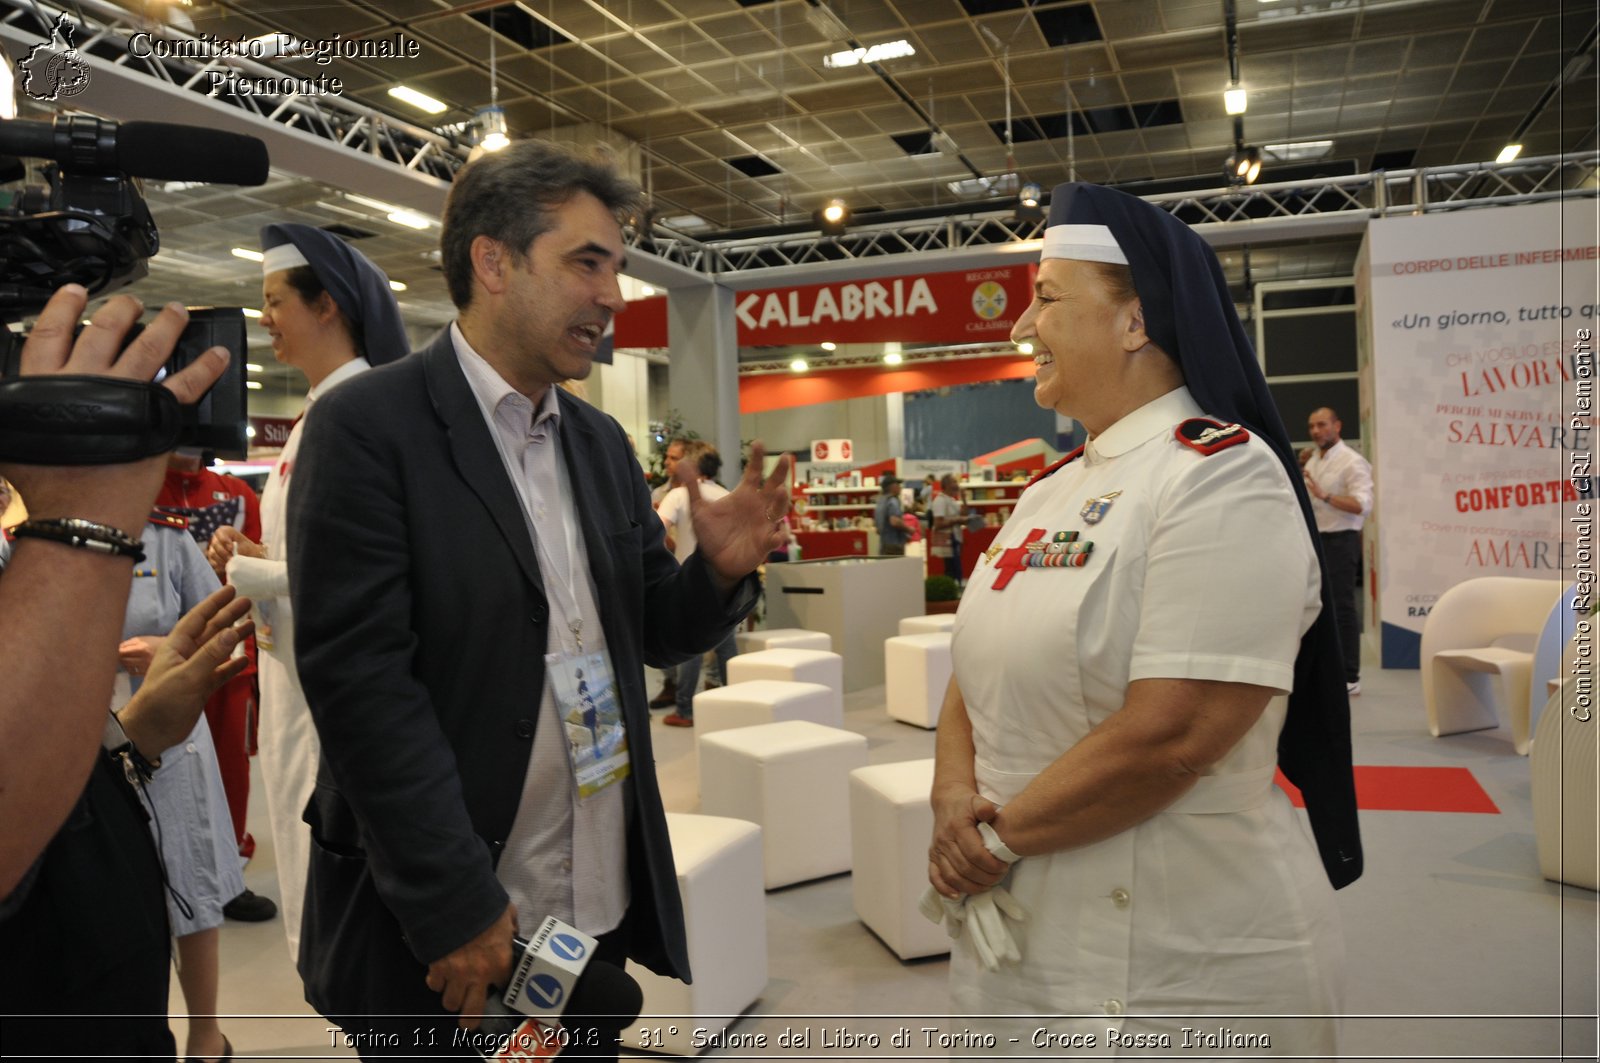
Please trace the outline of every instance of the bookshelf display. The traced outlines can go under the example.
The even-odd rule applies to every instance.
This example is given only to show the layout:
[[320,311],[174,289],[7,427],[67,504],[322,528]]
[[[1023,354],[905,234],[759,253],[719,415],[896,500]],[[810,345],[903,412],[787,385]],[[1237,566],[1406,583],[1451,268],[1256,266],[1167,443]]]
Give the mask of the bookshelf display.
[[796,507],[801,529],[795,534],[805,560],[835,557],[867,556],[876,549],[876,534],[873,524],[873,514],[880,489],[876,486],[809,486],[803,489],[802,503]]
[[969,527],[964,534],[961,563],[963,578],[969,578],[979,559],[992,543],[1000,527],[1006,522],[1027,484],[1027,480],[964,480],[960,482],[963,504],[983,517],[984,523],[981,528],[973,529]]

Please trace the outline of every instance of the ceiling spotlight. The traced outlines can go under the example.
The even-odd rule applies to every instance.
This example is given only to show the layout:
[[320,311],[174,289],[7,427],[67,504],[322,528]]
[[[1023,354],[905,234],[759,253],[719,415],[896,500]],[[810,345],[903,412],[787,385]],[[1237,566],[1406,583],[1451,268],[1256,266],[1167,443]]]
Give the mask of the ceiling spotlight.
[[262,311],[254,308],[246,307],[241,309],[242,314],[247,318],[254,319],[259,319],[262,315]]
[[823,351],[830,352],[837,350],[837,344],[831,341],[825,341],[820,344],[820,346]]
[[900,352],[892,351],[885,354],[882,359],[885,365],[896,366],[901,364],[903,360],[903,356]]
[[262,252],[252,249],[239,247],[235,247],[230,250],[232,255],[239,258],[254,262],[261,262],[265,259]]
[[1522,148],[1522,144],[1507,144],[1499,153],[1495,161],[1498,163],[1507,163],[1512,161],[1520,155]]
[[1234,86],[1225,90],[1224,94],[1225,110],[1228,115],[1240,115],[1247,112],[1247,91],[1242,87]]
[[833,198],[828,201],[816,215],[816,222],[824,235],[840,235],[846,231],[850,218],[850,209],[843,199]]
[[797,357],[790,362],[789,367],[793,372],[798,373],[806,372],[809,368],[809,363],[803,358]]
[[1260,175],[1262,165],[1262,155],[1259,147],[1239,145],[1225,162],[1225,174],[1230,184],[1253,184]]
[[408,290],[408,285],[401,281],[391,279],[387,282],[392,291],[401,292]]
[[1022,184],[1018,194],[1018,204],[1014,218],[1019,222],[1039,222],[1044,220],[1044,213],[1041,204],[1041,187],[1035,182],[1030,181]]
[[478,111],[475,120],[480,136],[479,143],[485,151],[493,152],[502,150],[510,144],[507,120],[503,108],[496,106],[489,106]]

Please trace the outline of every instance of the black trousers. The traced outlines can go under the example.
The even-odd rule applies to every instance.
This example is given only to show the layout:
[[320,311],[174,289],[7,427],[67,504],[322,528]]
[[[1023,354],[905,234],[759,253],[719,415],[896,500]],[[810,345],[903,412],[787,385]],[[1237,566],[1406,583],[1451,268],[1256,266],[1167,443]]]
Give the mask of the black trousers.
[[1346,682],[1358,682],[1360,675],[1360,625],[1358,609],[1358,597],[1360,593],[1361,531],[1326,532],[1320,535],[1335,613],[1336,626],[1344,661]]
[[0,1037],[0,1052],[6,1059],[107,1057],[173,1061],[176,1048],[167,1019],[170,948],[162,869],[143,807],[109,754],[99,754],[80,800],[33,869],[0,910],[0,1012],[6,1015]]

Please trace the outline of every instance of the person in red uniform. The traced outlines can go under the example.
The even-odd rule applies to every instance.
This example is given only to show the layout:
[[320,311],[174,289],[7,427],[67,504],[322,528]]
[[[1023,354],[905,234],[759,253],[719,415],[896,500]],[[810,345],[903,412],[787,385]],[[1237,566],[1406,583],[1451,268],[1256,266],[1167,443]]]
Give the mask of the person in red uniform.
[[[261,534],[260,504],[257,495],[243,479],[211,470],[201,454],[185,448],[171,454],[161,491],[155,501],[158,509],[187,518],[190,533],[203,551],[218,528],[228,525],[257,540]],[[250,781],[249,757],[255,753],[255,720],[257,700],[256,649],[253,637],[245,642],[248,667],[213,693],[205,705],[205,714],[212,733],[239,853],[247,859],[254,854],[255,840],[245,829]],[[274,901],[247,890],[224,907],[225,916],[242,921],[264,921],[277,913]],[[226,582],[225,571],[218,571],[218,578]]]

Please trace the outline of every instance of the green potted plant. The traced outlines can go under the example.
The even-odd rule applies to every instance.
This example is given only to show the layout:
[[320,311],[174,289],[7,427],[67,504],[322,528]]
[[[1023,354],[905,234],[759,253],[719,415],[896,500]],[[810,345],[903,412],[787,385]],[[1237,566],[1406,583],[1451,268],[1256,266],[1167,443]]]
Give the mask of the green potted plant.
[[925,578],[925,609],[928,614],[953,613],[958,609],[961,588],[951,576],[938,574]]

